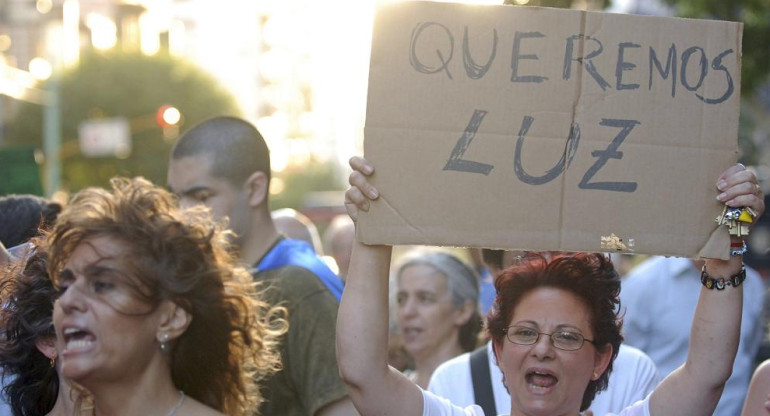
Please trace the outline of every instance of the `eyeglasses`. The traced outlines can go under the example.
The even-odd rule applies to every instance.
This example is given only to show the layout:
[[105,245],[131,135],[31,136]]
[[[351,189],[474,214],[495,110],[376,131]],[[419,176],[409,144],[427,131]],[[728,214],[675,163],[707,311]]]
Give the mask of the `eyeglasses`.
[[531,328],[523,326],[512,326],[504,329],[507,339],[512,343],[520,345],[532,345],[537,343],[541,335],[545,335],[550,337],[552,346],[558,349],[569,351],[573,351],[581,349],[585,341],[589,342],[595,345],[593,340],[586,339],[582,334],[575,332],[562,330],[550,334],[539,332]]

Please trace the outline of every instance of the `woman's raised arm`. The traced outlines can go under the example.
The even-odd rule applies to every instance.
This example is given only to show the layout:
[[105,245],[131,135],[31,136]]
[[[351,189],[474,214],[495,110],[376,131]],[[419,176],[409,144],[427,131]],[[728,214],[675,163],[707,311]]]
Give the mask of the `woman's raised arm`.
[[[392,247],[386,246],[368,246],[356,241],[353,248],[348,275],[338,314],[337,325],[337,356],[340,372],[355,406],[362,415],[418,416],[422,414],[423,403],[422,392],[416,385],[387,363],[388,330],[388,279]],[[353,172],[350,177],[351,188],[347,191],[345,205],[352,220],[357,221],[359,211],[368,211],[370,200],[377,200],[378,194],[366,178],[375,171],[363,158],[353,157],[350,162]]]
[[[743,285],[728,285],[721,290],[702,285],[692,324],[690,338],[690,346],[686,363],[665,378],[652,395],[650,403],[652,416],[684,415],[689,416],[711,415],[720,399],[724,385],[731,374],[734,360],[738,349],[743,301]],[[739,164],[726,170],[717,181],[718,199],[731,207],[750,207],[759,217],[764,211],[763,197],[755,174]],[[734,281],[734,276],[740,276],[742,268],[742,255],[736,255],[727,260],[707,259],[705,263],[705,282],[715,282],[719,279]],[[733,238],[733,242],[740,245],[740,239]]]

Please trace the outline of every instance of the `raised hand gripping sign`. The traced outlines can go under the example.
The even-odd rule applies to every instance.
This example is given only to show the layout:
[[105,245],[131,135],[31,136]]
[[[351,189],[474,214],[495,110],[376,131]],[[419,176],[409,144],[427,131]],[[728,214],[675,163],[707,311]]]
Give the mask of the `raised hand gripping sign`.
[[716,199],[715,181],[720,173],[736,161],[740,79],[741,23],[609,14],[571,10],[508,6],[484,6],[428,2],[402,2],[379,9],[374,28],[365,137],[365,156],[377,169],[372,181],[382,196],[360,220],[359,237],[364,243],[419,244],[541,250],[616,251],[696,257],[727,257],[730,242],[726,232],[713,221],[723,207]]

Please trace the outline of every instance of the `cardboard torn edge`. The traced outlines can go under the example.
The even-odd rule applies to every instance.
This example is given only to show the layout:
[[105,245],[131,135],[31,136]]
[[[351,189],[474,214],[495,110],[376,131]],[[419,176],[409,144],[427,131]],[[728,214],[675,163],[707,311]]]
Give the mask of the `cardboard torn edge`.
[[719,226],[710,235],[705,245],[700,250],[698,253],[698,258],[711,258],[725,260],[729,260],[730,241],[730,237],[726,227]]
[[600,236],[600,250],[603,252],[620,252],[632,254],[634,251],[635,240],[631,238],[625,243],[622,238],[611,232],[609,236]]

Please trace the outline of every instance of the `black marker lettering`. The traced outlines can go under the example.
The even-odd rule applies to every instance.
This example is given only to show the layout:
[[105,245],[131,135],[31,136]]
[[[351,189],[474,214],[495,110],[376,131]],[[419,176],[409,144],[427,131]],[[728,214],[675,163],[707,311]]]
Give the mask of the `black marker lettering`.
[[[682,62],[680,78],[683,86],[690,91],[696,91],[701,85],[706,75],[708,68],[708,62],[704,50],[699,47],[690,47],[684,51],[681,57]],[[701,58],[699,62],[701,70],[700,72],[700,76],[696,85],[692,88],[688,83],[686,73],[686,69],[691,55],[696,52],[700,52]]]
[[[571,61],[576,61],[584,64],[588,72],[595,80],[602,89],[605,90],[611,86],[598,72],[592,60],[595,57],[602,53],[603,47],[600,41],[589,36],[586,36],[582,35],[574,35],[567,38],[567,44],[565,50],[565,56],[563,72],[563,79],[568,80],[571,75]],[[597,45],[597,49],[585,56],[573,58],[574,44],[574,40],[585,38],[586,41],[591,40]]]
[[621,42],[618,47],[618,55],[616,69],[616,90],[636,89],[639,88],[639,84],[634,83],[630,84],[623,84],[622,79],[623,71],[631,70],[637,66],[632,63],[624,61],[624,50],[627,48],[639,48],[641,45],[629,42]]
[[496,55],[496,50],[498,41],[498,37],[496,29],[493,30],[493,37],[492,50],[489,59],[485,65],[477,65],[471,56],[469,42],[468,27],[466,26],[464,31],[463,46],[463,61],[466,73],[470,79],[481,79],[488,71]]
[[[449,70],[448,65],[453,56],[454,50],[454,39],[448,28],[438,23],[432,22],[419,23],[413,30],[410,43],[410,63],[413,68],[419,72],[427,74],[433,74],[441,71],[445,71],[449,79],[453,79]],[[435,50],[441,65],[437,66],[430,66],[423,64],[417,55],[416,46],[418,39],[423,31],[432,26],[438,26],[444,29],[449,43],[449,54],[446,60],[439,49]]]
[[518,65],[520,59],[538,60],[538,56],[535,54],[527,54],[525,55],[519,54],[520,50],[521,38],[535,38],[546,37],[540,32],[522,32],[516,31],[514,36],[513,49],[511,64],[512,73],[511,78],[511,82],[530,82],[539,83],[549,78],[542,76],[531,75],[519,76],[518,73]]
[[722,64],[722,58],[728,54],[733,53],[733,49],[728,49],[720,54],[713,60],[712,65],[712,69],[724,71],[725,73],[727,84],[727,88],[725,92],[721,97],[714,99],[708,99],[696,93],[696,97],[708,104],[717,104],[723,102],[729,98],[732,94],[734,90],[733,80],[731,75],[729,71]]
[[492,165],[461,159],[464,153],[470,145],[479,127],[488,111],[480,110],[475,110],[463,134],[457,142],[443,170],[451,170],[488,175],[494,167]]
[[565,146],[565,150],[557,164],[543,175],[538,177],[529,175],[523,168],[521,158],[521,154],[524,140],[527,133],[534,120],[532,116],[525,116],[520,129],[516,145],[514,159],[514,171],[517,177],[523,182],[532,185],[540,185],[551,181],[563,172],[569,165],[574,157],[578,147],[580,138],[580,129],[577,123],[573,124]]
[[649,49],[649,80],[648,89],[652,90],[652,84],[653,64],[663,79],[667,79],[670,73],[672,77],[672,81],[671,96],[674,97],[676,89],[676,82],[677,70],[676,66],[677,62],[676,55],[676,46],[672,43],[669,49],[667,57],[665,69],[663,69],[659,60],[658,60],[654,50],[651,46]]
[[606,163],[610,159],[622,159],[623,152],[617,151],[630,132],[639,122],[635,120],[609,119],[602,119],[600,125],[621,128],[621,130],[605,150],[591,152],[592,156],[598,158],[596,162],[589,168],[579,184],[579,189],[591,189],[624,192],[634,192],[637,187],[637,182],[589,182],[593,177]]

